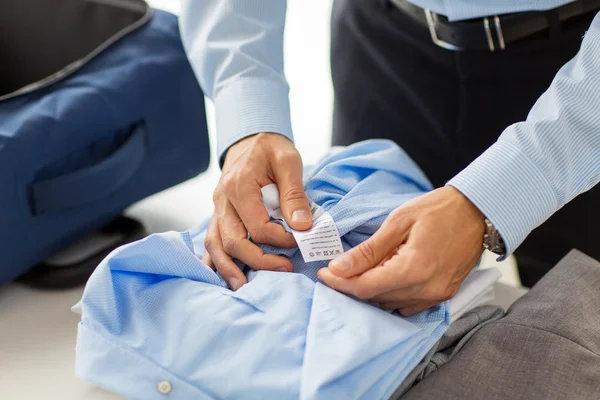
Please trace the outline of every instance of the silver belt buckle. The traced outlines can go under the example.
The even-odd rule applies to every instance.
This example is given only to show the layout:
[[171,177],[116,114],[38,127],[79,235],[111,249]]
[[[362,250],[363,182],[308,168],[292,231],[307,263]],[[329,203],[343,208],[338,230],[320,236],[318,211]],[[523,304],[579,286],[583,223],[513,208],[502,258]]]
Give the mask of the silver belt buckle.
[[[424,9],[431,38],[436,45],[445,49],[455,51],[463,51],[465,49],[440,39],[437,35],[435,25],[439,17],[429,9]],[[490,52],[494,52],[496,49],[496,45],[492,33],[489,17],[483,18],[484,29]],[[505,50],[505,42],[499,16],[495,15],[493,18],[495,29],[498,40],[498,45],[501,50]]]
[[437,14],[433,13],[430,9],[424,9],[431,38],[434,43],[440,47],[444,48],[444,49],[456,51],[460,51],[465,50],[458,46],[454,45],[438,38],[435,26],[436,21],[437,23]]

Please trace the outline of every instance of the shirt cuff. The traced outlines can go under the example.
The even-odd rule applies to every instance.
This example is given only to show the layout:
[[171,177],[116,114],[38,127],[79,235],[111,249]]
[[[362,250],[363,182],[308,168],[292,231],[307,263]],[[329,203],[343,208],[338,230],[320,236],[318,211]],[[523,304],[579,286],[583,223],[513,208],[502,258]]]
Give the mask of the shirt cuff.
[[289,88],[287,84],[273,80],[252,78],[244,78],[231,83],[219,90],[214,99],[216,115],[217,141],[217,154],[222,167],[226,151],[229,147],[247,136],[263,132],[273,132],[285,136],[293,142],[293,136],[291,126],[289,98]]
[[546,177],[528,156],[512,143],[500,140],[492,146],[464,170],[447,183],[453,186],[466,196],[494,225],[502,237],[506,245],[506,255],[498,259],[503,260],[509,255],[520,245],[530,232],[545,221],[560,207],[554,190]]

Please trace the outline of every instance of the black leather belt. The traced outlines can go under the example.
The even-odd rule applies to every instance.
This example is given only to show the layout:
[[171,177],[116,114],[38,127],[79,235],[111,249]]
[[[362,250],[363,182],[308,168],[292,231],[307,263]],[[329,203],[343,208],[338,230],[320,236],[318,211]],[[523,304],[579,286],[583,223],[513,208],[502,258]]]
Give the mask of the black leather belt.
[[[451,22],[444,16],[438,15],[431,11],[414,5],[406,0],[388,0],[395,6],[424,25],[428,28],[433,42],[439,46],[449,50],[461,51],[470,50],[485,50],[489,51],[504,50],[509,43],[515,42],[549,29],[550,25],[547,12],[526,12],[487,17],[465,21]],[[576,17],[600,10],[600,0],[578,0],[555,9],[552,11],[560,24]]]

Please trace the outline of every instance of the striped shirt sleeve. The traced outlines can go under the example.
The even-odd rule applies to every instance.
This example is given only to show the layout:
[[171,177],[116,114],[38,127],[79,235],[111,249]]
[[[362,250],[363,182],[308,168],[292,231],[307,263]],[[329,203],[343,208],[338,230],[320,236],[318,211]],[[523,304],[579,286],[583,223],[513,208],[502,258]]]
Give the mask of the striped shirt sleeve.
[[250,135],[262,132],[272,132],[281,134],[293,141],[291,125],[288,84],[284,75],[283,40],[287,0],[183,0],[180,21],[182,41],[197,78],[206,96],[215,104],[217,136],[217,153],[222,165],[224,153],[233,144]]
[[497,228],[507,245],[507,255],[513,252],[522,242],[530,232],[576,196],[590,189],[600,181],[600,14],[598,14],[584,37],[579,53],[559,71],[548,90],[539,98],[525,121],[512,125],[505,130],[496,143],[448,183],[468,197]]

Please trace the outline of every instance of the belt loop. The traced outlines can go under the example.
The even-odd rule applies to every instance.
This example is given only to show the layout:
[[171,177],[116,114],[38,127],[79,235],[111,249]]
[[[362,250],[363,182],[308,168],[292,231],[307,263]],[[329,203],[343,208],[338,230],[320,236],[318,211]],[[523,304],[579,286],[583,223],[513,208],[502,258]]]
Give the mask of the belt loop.
[[543,12],[548,22],[549,30],[549,39],[553,40],[559,38],[562,33],[562,26],[560,21],[560,17],[557,9],[553,9]]
[[484,17],[486,18],[483,18],[484,28],[489,48],[490,52],[494,52],[495,50],[494,40],[493,39],[489,21],[488,17]]
[[498,15],[494,16],[494,22],[498,39],[498,42],[501,50],[505,50],[505,42],[500,19]]

